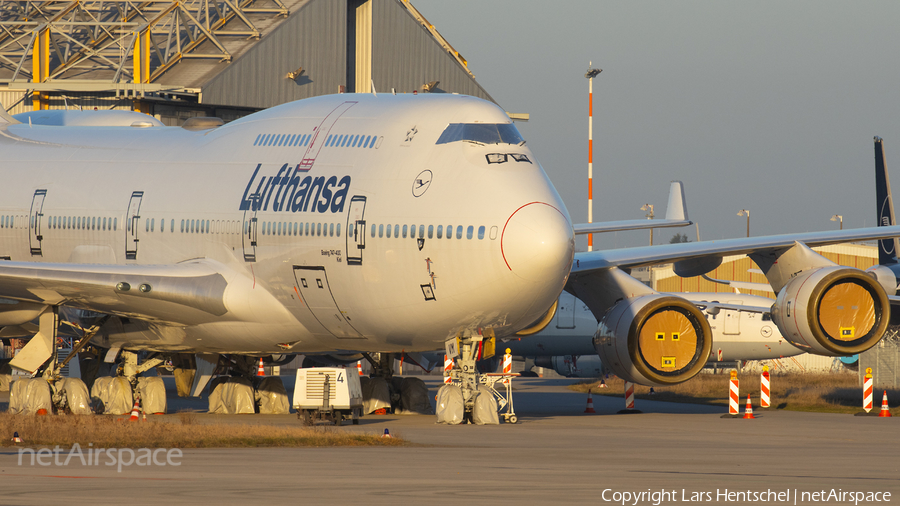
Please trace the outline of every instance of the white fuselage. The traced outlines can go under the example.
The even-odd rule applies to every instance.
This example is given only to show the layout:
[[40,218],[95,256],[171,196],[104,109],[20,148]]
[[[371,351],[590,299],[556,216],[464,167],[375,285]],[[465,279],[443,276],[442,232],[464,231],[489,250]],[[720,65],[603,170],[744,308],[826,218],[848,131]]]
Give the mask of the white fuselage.
[[[560,198],[525,143],[437,142],[450,124],[509,124],[509,119],[496,105],[471,97],[447,95],[334,95],[295,102],[257,113],[213,130],[191,131],[179,128],[7,126],[0,136],[0,255],[12,261],[83,265],[85,270],[106,272],[107,266],[145,266],[148,272],[187,262],[199,262],[228,283],[221,296],[213,294],[217,309],[197,310],[189,297],[179,308],[147,309],[110,288],[110,299],[125,306],[95,340],[99,345],[147,350],[228,353],[378,351],[421,351],[441,348],[445,340],[466,333],[506,336],[534,322],[557,298],[568,276],[574,249],[572,225]],[[62,305],[98,310],[97,303],[68,298]],[[211,293],[212,287],[194,286],[198,294]]]

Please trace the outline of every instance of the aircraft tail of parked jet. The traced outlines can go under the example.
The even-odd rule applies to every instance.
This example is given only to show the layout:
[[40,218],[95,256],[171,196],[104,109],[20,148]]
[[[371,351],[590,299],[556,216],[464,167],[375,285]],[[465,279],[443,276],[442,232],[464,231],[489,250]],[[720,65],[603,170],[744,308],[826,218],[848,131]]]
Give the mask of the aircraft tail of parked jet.
[[[874,139],[875,165],[876,212],[878,226],[891,226],[896,223],[889,178],[885,163],[883,139],[877,136]],[[897,255],[898,247],[898,238],[887,238],[879,241],[879,264],[885,265],[898,263]]]

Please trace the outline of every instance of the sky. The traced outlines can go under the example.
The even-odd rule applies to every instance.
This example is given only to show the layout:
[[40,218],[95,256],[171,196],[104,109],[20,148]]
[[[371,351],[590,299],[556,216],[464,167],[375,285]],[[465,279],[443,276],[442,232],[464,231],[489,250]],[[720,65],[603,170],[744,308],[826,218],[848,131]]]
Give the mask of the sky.
[[[664,214],[670,180],[684,181],[690,219],[698,222],[702,240],[745,236],[747,219],[736,215],[740,209],[749,209],[751,236],[836,229],[840,225],[829,218],[842,214],[844,228],[875,226],[873,136],[884,137],[888,170],[900,163],[900,32],[900,2],[743,2],[689,1],[667,2],[576,0],[543,1],[531,0],[413,0],[413,4],[469,62],[477,81],[509,112],[531,114],[529,122],[516,124],[564,200],[575,224],[587,222],[587,172],[588,82],[584,75],[590,61],[603,72],[594,79],[594,221],[644,218],[643,204],[653,204],[659,217]],[[595,249],[642,245],[648,242],[648,231],[596,235]],[[694,227],[657,231],[655,242],[666,242],[678,231],[696,241]]]

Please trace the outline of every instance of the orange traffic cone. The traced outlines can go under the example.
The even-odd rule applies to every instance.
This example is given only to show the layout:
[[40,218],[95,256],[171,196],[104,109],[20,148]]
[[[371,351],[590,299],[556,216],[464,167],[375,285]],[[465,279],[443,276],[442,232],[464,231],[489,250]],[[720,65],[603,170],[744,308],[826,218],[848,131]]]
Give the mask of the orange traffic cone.
[[128,420],[130,422],[136,422],[140,421],[139,410],[139,399],[135,399],[132,411]]
[[592,394],[590,389],[588,393],[588,394],[586,411],[585,409],[584,413],[589,414],[597,413],[596,412],[593,407]]
[[261,357],[260,356],[258,369],[257,376],[265,376],[265,374],[263,362],[263,358]]
[[881,411],[878,416],[881,417],[893,417],[889,409],[887,397],[885,389],[883,396]]
[[745,419],[755,419],[755,416],[753,414],[752,405],[750,397],[748,393],[746,408],[745,409],[745,413],[743,417]]

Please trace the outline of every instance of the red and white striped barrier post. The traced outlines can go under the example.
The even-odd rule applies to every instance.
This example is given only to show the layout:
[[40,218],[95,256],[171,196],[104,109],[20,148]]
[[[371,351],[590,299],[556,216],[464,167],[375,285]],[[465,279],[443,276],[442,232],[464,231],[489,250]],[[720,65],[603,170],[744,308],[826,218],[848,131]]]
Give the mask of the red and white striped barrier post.
[[873,377],[871,373],[873,369],[869,368],[866,368],[866,373],[864,377],[863,394],[863,407],[867,414],[873,409]]
[[[512,374],[512,360],[511,349],[507,348],[504,356],[503,357],[503,363],[502,372],[505,374]],[[507,385],[511,382],[510,378],[504,378],[502,383]]]
[[733,415],[735,416],[739,415],[739,382],[736,371],[731,371],[730,376],[729,412],[729,415]]
[[358,361],[357,364],[357,368],[358,374],[359,376],[363,376],[361,361]]
[[634,409],[634,383],[625,380],[625,399],[626,409]]
[[761,376],[761,384],[760,407],[763,408],[770,408],[770,376],[768,366],[763,366],[763,370]]
[[444,355],[444,366],[443,370],[444,378],[444,383],[447,384],[453,383],[452,382],[451,372],[453,367],[453,361],[448,355]]

